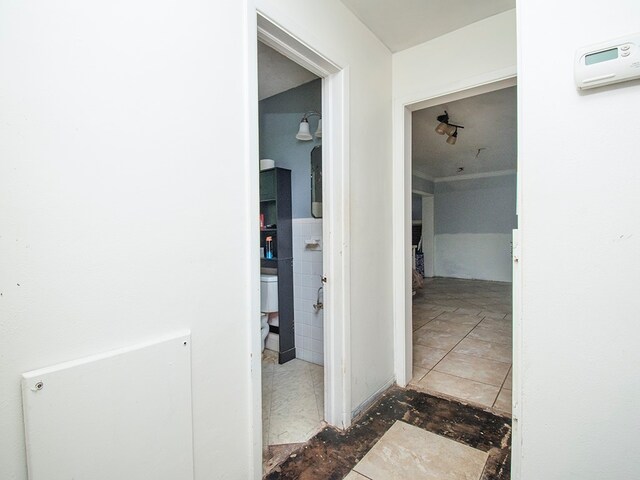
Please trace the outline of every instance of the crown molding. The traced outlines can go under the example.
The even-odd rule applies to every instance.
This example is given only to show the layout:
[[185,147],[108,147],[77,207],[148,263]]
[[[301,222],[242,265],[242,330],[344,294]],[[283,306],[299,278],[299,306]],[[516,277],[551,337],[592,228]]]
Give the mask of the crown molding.
[[434,177],[429,176],[420,172],[414,171],[412,171],[412,176],[415,176],[424,180],[430,181],[432,182],[434,181]]
[[482,178],[498,177],[499,176],[516,175],[517,171],[514,169],[510,170],[506,170],[490,172],[482,173],[467,174],[452,176],[444,177],[440,177],[433,179],[434,183],[447,182],[462,180],[466,180]]

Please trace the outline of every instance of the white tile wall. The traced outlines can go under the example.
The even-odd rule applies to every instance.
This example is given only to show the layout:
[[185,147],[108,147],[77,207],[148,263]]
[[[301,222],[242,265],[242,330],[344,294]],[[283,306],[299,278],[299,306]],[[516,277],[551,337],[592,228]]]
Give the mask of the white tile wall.
[[322,284],[322,258],[323,252],[306,248],[304,241],[314,239],[322,239],[322,219],[306,218],[302,219],[293,219],[293,260],[294,282],[294,321],[296,354],[298,358],[323,366],[323,337],[324,333],[323,318],[324,309],[316,313],[313,307],[317,300],[318,289]]

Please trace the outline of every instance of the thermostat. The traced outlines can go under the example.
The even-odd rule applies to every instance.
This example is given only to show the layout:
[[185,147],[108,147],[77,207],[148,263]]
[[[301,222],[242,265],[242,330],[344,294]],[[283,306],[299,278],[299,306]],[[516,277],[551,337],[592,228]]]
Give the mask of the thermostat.
[[640,78],[640,33],[630,35],[578,49],[575,58],[574,71],[575,81],[579,89],[587,89],[631,80]]

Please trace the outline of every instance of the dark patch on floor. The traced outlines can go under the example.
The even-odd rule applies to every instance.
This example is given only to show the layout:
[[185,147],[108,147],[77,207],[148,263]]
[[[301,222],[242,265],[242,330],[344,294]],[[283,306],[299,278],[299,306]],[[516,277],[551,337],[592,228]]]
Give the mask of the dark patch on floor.
[[510,480],[510,452],[511,424],[510,419],[496,415],[478,408],[413,390],[392,387],[368,410],[357,419],[347,431],[340,431],[327,426],[264,478],[268,480],[342,480],[394,423],[400,420],[488,453],[488,458],[481,480]]

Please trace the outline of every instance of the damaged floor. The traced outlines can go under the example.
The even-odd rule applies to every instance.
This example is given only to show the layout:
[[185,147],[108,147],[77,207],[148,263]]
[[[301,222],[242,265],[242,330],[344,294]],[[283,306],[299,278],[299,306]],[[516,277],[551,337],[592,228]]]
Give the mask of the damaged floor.
[[506,480],[510,478],[510,451],[511,423],[508,417],[493,414],[483,409],[413,390],[392,387],[347,430],[342,432],[327,426],[298,449],[290,453],[286,460],[264,477],[268,480],[355,480],[389,480],[446,479],[457,480]]

